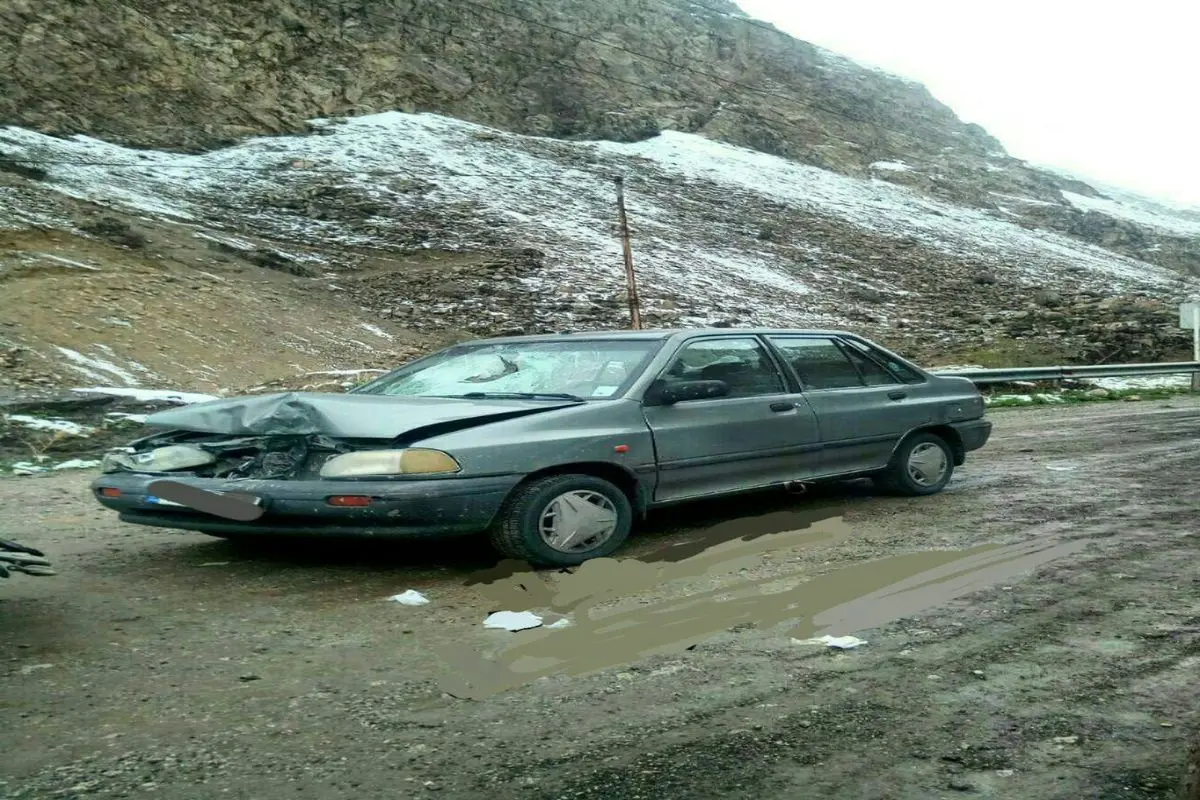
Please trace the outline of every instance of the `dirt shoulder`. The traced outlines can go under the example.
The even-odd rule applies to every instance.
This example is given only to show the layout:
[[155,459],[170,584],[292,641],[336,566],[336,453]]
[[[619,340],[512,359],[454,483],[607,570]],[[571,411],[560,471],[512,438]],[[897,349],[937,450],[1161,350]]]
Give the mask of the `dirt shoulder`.
[[[11,724],[0,735],[8,797],[376,797],[419,796],[545,798],[803,797],[868,798],[1165,798],[1179,781],[1188,740],[1200,720],[1200,565],[1194,521],[1200,460],[1200,398],[997,412],[994,442],[972,459],[943,496],[912,500],[876,497],[851,487],[810,499],[771,496],[696,507],[654,519],[621,558],[642,558],[689,541],[712,520],[814,507],[843,508],[849,539],[764,554],[727,573],[702,576],[614,601],[605,614],[752,578],[790,586],[872,559],[984,544],[1078,543],[1078,553],[938,607],[866,630],[843,630],[869,642],[849,652],[791,642],[788,627],[736,626],[696,644],[588,675],[548,677],[475,701],[444,693],[445,665],[432,652],[448,643],[493,650],[526,635],[482,630],[481,621],[495,606],[468,577],[489,565],[488,553],[455,543],[399,547],[337,545],[240,548],[198,535],[165,533],[121,525],[84,495],[85,474],[0,480],[0,535],[45,548],[62,572],[55,578],[18,577],[0,586],[0,648],[8,686],[0,705]],[[425,593],[431,604],[411,608],[384,599],[408,588]]]

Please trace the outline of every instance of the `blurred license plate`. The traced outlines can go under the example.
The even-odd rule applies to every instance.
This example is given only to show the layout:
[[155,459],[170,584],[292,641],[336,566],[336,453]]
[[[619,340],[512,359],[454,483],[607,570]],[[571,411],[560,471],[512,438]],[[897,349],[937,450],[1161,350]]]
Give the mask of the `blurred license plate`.
[[[152,495],[146,495],[145,502],[151,504],[174,507],[188,507],[183,504]],[[235,492],[225,492],[213,491],[212,494],[227,495],[231,494],[239,498],[256,506],[262,506],[262,498],[243,494]]]

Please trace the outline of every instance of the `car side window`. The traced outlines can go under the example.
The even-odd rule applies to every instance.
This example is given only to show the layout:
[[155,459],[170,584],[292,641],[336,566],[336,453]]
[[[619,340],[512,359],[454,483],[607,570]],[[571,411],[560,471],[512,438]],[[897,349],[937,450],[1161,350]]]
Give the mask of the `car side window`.
[[796,372],[805,388],[815,390],[861,387],[866,385],[858,369],[839,345],[832,338],[803,337],[771,337],[770,340]]
[[867,386],[893,385],[901,382],[881,365],[857,349],[843,344],[843,349],[858,369]]
[[864,343],[851,339],[842,340],[849,350],[860,352],[869,360],[876,361],[883,364],[887,370],[897,381],[908,384],[917,384],[925,382],[926,378],[911,368],[889,357],[887,353],[871,347]]
[[699,340],[686,345],[677,355],[658,383],[660,387],[682,382],[702,380],[721,380],[730,388],[726,397],[748,397],[783,393],[787,390],[783,377],[765,348],[754,337]]

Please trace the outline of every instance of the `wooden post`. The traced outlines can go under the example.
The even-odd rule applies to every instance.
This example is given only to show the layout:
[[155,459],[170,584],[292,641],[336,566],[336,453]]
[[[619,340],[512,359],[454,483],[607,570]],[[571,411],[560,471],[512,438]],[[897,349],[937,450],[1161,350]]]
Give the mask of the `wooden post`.
[[624,200],[624,181],[623,177],[616,177],[620,234],[622,238],[631,326],[633,330],[641,330],[640,303],[637,291],[631,244],[631,240]]

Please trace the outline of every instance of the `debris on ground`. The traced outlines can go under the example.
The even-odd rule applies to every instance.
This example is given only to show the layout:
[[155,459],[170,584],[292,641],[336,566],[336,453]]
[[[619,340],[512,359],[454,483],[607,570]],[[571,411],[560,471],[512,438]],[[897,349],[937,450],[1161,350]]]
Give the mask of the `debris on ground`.
[[541,617],[528,611],[519,612],[499,611],[489,615],[483,624],[485,628],[494,629],[501,629],[513,632],[539,627],[543,624]]
[[0,539],[0,577],[7,578],[14,572],[20,572],[31,575],[40,576],[52,576],[57,574],[42,551],[7,539]]
[[424,605],[430,603],[429,599],[419,592],[410,589],[402,593],[391,596],[388,600],[405,605],[415,606]]
[[845,636],[837,637],[826,635],[821,637],[802,640],[792,639],[793,644],[821,644],[832,648],[841,649],[852,649],[867,644],[866,641],[853,636]]

